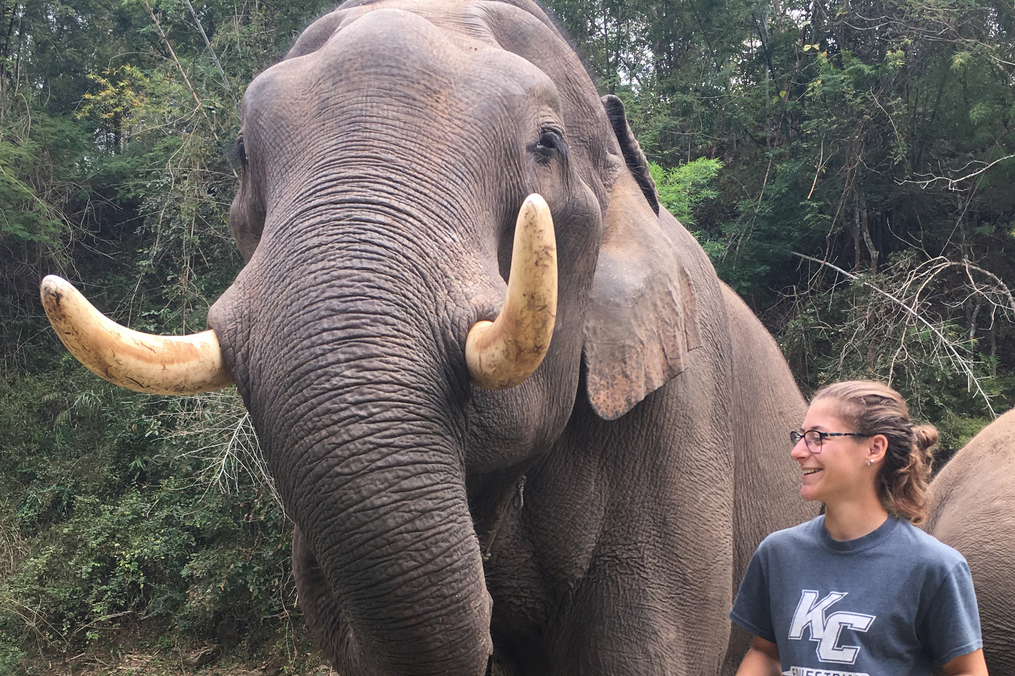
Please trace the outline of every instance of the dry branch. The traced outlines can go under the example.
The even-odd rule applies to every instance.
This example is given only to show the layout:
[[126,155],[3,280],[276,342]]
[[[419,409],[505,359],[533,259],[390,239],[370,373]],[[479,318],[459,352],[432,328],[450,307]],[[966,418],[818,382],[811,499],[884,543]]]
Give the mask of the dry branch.
[[[894,295],[867,281],[854,274],[826,261],[796,252],[791,252],[794,256],[827,267],[852,280],[860,283],[904,310],[906,314],[927,328],[937,338],[939,345],[945,349],[953,364],[966,374],[970,387],[975,386],[977,392],[983,399],[992,417],[996,418],[997,414],[992,407],[990,399],[975,374],[972,367],[972,361],[961,354],[955,344],[951,341],[931,322],[926,319],[912,307]],[[925,281],[924,286],[929,282]]]

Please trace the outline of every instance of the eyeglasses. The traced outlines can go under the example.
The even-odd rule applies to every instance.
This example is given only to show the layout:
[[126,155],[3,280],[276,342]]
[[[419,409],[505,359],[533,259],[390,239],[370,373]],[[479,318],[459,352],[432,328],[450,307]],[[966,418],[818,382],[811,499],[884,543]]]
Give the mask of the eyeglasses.
[[849,436],[862,438],[872,436],[872,435],[851,432],[845,433],[832,432],[830,433],[812,429],[801,433],[800,431],[794,430],[790,431],[789,436],[792,445],[796,446],[800,439],[804,439],[805,443],[810,451],[815,454],[820,453],[824,442],[826,438],[831,437]]

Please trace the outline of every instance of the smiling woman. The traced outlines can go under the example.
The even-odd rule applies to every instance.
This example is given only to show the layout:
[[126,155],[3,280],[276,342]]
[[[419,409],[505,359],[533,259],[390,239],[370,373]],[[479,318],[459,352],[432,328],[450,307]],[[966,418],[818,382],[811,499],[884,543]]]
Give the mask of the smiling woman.
[[764,540],[749,565],[730,617],[756,637],[737,674],[745,676],[788,672],[930,674],[934,664],[949,674],[986,674],[976,601],[968,566],[960,554],[913,526],[925,520],[928,499],[927,484],[937,432],[932,426],[913,426],[903,398],[891,388],[875,382],[851,381],[830,385],[815,394],[800,430],[791,431],[792,457],[802,470],[801,497],[825,504],[825,514],[805,524],[772,534]]

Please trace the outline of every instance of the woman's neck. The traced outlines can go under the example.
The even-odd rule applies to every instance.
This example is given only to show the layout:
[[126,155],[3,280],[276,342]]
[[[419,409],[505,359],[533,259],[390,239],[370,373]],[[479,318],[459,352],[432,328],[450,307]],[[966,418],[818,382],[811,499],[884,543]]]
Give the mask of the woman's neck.
[[853,540],[868,534],[880,527],[888,519],[888,513],[876,496],[873,501],[866,499],[855,500],[834,504],[826,504],[824,526],[832,538],[839,541]]

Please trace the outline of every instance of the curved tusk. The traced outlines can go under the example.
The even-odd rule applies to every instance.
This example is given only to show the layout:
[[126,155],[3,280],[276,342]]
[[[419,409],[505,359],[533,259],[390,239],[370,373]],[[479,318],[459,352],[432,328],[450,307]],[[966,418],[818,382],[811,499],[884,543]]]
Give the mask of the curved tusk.
[[466,341],[466,361],[474,384],[485,389],[507,389],[520,384],[536,370],[547,352],[554,327],[557,299],[557,266],[555,236],[550,208],[539,194],[531,194],[523,203],[517,218],[509,280],[503,309],[494,322],[480,321],[471,328]]
[[43,279],[41,286],[42,303],[54,329],[71,354],[95,374],[119,386],[141,392],[179,395],[192,394],[224,388],[233,382],[224,366],[221,350],[215,333],[211,330],[188,336],[158,336],[141,333],[121,326],[104,316],[71,284],[58,276],[50,275]]

